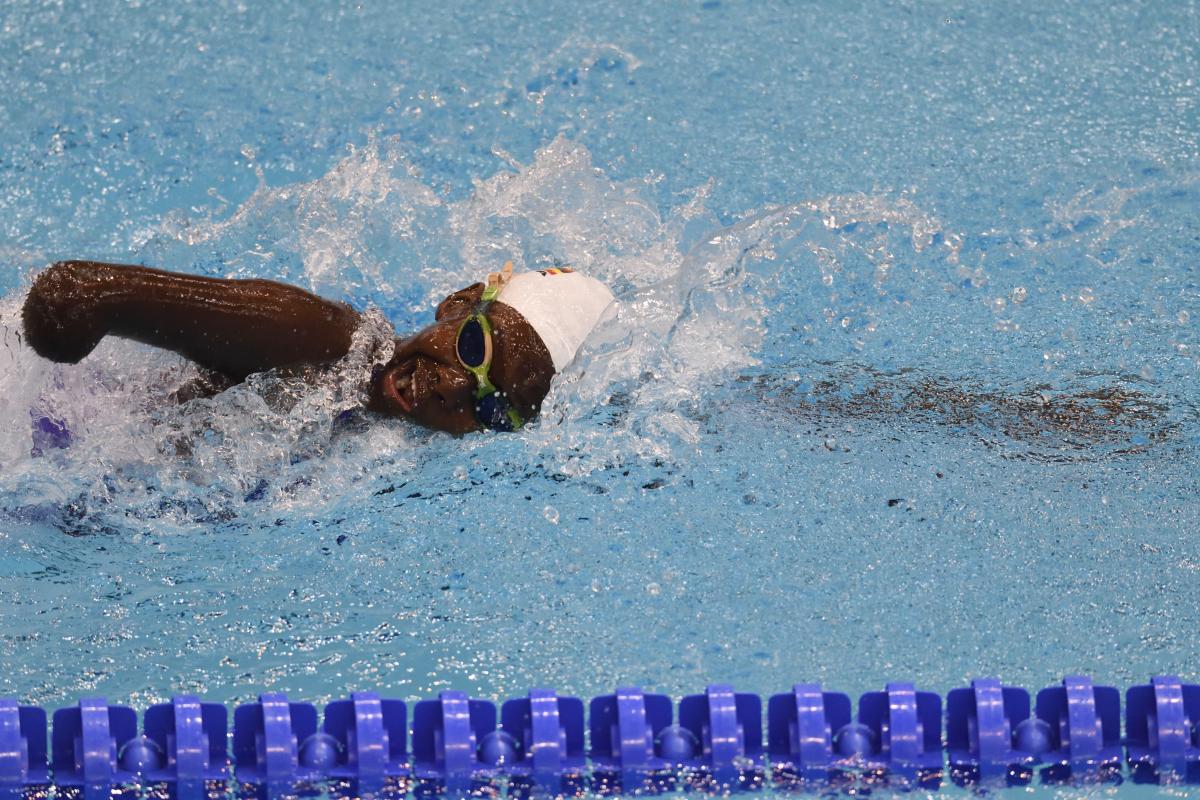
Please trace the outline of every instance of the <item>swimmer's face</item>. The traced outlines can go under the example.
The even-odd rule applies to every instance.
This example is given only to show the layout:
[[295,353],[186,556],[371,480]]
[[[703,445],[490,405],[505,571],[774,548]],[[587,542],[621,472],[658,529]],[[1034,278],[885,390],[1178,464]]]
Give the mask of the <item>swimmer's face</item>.
[[[457,332],[464,319],[472,313],[482,294],[484,284],[475,284],[446,298],[438,307],[434,323],[411,337],[398,341],[393,358],[372,384],[370,409],[384,414],[406,417],[424,426],[457,434],[480,429],[474,410],[477,379],[459,363],[456,352]],[[493,329],[493,358],[488,377],[499,390],[506,393],[524,419],[528,421],[535,415],[549,387],[553,372],[552,360],[540,338],[516,311],[498,301],[488,308],[487,315]]]

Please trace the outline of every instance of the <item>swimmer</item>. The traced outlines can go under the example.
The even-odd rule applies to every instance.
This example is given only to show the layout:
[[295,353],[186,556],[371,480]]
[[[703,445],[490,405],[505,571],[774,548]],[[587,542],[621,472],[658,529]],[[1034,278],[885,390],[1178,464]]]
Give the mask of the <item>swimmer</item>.
[[[106,336],[122,337],[176,352],[209,372],[200,385],[178,393],[180,401],[222,390],[258,372],[329,365],[346,355],[363,316],[346,304],[323,299],[297,287],[262,279],[217,279],[170,272],[144,267],[81,261],[56,262],[37,276],[21,309],[26,341],[40,355],[58,363],[78,363]],[[484,429],[507,431],[518,429],[535,417],[555,375],[568,365],[592,329],[612,312],[613,295],[601,282],[566,268],[512,274],[511,261],[504,270],[448,296],[437,306],[434,323],[408,338],[396,338],[393,358],[373,374],[365,408],[384,415],[407,418],[421,425],[457,434]]]

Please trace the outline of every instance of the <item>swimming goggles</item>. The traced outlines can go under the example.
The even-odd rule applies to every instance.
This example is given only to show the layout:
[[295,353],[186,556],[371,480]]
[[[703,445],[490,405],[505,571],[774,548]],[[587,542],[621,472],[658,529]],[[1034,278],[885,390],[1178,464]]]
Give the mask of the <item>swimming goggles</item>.
[[490,280],[474,310],[463,322],[458,329],[455,346],[457,358],[462,366],[475,376],[477,387],[475,393],[475,417],[483,428],[501,431],[514,431],[522,427],[524,421],[505,393],[500,391],[488,378],[493,355],[492,326],[485,313],[498,296],[503,285],[501,280],[494,281]]

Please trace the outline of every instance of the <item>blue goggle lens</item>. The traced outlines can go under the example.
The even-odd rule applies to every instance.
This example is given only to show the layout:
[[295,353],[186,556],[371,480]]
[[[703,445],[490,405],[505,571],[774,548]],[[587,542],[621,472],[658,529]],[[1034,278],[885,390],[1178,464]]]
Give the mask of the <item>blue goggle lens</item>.
[[470,368],[478,368],[484,364],[486,353],[486,336],[482,325],[478,319],[472,318],[467,321],[460,330],[456,345],[458,357],[463,364]]

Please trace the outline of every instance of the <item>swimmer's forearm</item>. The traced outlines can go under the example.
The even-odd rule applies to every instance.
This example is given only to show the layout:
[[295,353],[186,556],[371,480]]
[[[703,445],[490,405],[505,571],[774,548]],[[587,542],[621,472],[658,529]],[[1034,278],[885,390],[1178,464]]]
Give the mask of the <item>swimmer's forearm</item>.
[[320,298],[296,287],[265,280],[227,280],[172,273],[147,268],[89,262],[62,262],[39,275],[25,303],[24,316],[27,339],[39,353],[53,360],[75,362],[87,354],[104,335],[116,335],[172,350],[208,368],[239,380],[251,373],[277,367],[330,362],[347,353],[359,316],[348,306]]
[[247,374],[277,367],[331,362],[346,354],[359,317],[349,306],[324,300],[299,288],[266,280],[224,280],[124,268],[122,280],[126,285],[112,308],[112,333],[175,351],[205,366],[240,380]]

